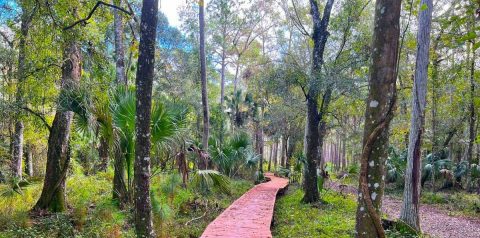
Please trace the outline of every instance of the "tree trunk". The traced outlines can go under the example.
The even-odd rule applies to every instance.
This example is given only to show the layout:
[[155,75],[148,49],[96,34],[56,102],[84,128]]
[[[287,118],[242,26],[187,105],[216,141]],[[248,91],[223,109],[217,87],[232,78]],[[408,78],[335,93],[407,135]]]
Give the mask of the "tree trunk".
[[[24,8],[21,18],[20,34],[19,49],[18,61],[17,78],[18,82],[17,87],[16,98],[16,102],[19,108],[23,107],[23,90],[25,77],[26,59],[26,41],[28,36],[31,19],[33,12],[29,14],[29,12]],[[14,163],[13,170],[13,175],[18,178],[22,180],[22,159],[24,151],[23,152],[24,134],[24,126],[23,121],[19,118],[21,113],[17,113],[15,125],[14,139],[13,144],[13,159]]]
[[32,147],[31,145],[27,145],[26,148],[26,172],[29,177],[32,177],[34,173],[33,172],[33,160],[32,151]]
[[272,144],[270,148],[270,153],[269,157],[268,170],[270,173],[271,169],[271,164],[273,156],[274,145]]
[[[66,210],[65,191],[65,185],[66,177],[70,160],[70,150],[69,145],[70,129],[73,116],[73,112],[69,111],[57,111],[54,118],[51,129],[48,141],[47,162],[44,184],[41,195],[33,210],[48,210],[54,212],[61,212]],[[81,53],[80,48],[74,40],[70,40],[66,44],[64,52],[64,56],[65,60],[62,66],[62,75],[60,95],[70,90],[75,90],[81,78]]]
[[256,149],[256,153],[260,156],[259,167],[259,171],[263,172],[263,160],[264,162],[263,153],[263,145],[264,147],[263,138],[263,131],[260,123],[257,117],[255,124],[255,135],[256,143],[255,147]]
[[[113,9],[114,19],[114,25],[115,45],[115,49],[116,71],[116,80],[117,84],[122,84],[126,86],[128,85],[128,82],[125,71],[125,61],[124,44],[123,40],[124,28],[123,23],[122,14],[118,9]],[[114,0],[117,6],[121,7],[122,0]]]
[[115,148],[114,165],[113,189],[112,199],[117,201],[120,208],[123,209],[125,208],[127,204],[131,202],[131,197],[127,189],[126,177],[125,166],[125,158],[122,153],[120,148]]
[[155,237],[155,233],[153,229],[152,214],[152,207],[150,197],[150,150],[151,148],[150,135],[151,108],[152,104],[152,89],[154,74],[156,35],[158,8],[158,0],[144,0],[141,15],[141,26],[139,50],[136,78],[136,133],[135,156],[134,170],[135,218],[135,228],[137,237]]
[[[421,177],[421,153],[422,137],[424,132],[426,99],[430,43],[431,20],[432,16],[433,6],[432,0],[422,0],[420,4],[419,19],[419,23],[417,37],[417,47],[416,66],[413,90],[412,91],[412,112],[410,126],[407,166],[405,178],[405,185],[400,219],[414,229],[420,231],[419,205],[420,201]],[[421,9],[426,5],[428,9]]]
[[387,155],[389,133],[388,131],[390,122],[393,116],[396,94],[396,66],[398,54],[399,36],[399,24],[401,5],[401,0],[377,0],[375,10],[374,31],[372,49],[372,65],[370,69],[369,92],[365,116],[366,117],[363,140],[363,149],[361,159],[361,167],[359,181],[359,186],[358,205],[356,217],[356,237],[385,237],[385,233],[382,226],[379,214],[384,190],[384,183],[385,173],[384,169],[385,159]]
[[472,55],[470,65],[470,102],[469,109],[470,113],[469,118],[469,139],[467,153],[467,160],[468,164],[467,169],[467,173],[466,178],[467,176],[466,187],[467,191],[471,191],[472,189],[471,167],[470,167],[473,162],[473,148],[476,136],[475,127],[476,120],[475,103],[475,58],[475,48],[474,50],[475,41],[473,40],[471,44],[470,50]]
[[100,165],[98,169],[98,171],[106,172],[108,167],[109,159],[109,144],[107,140],[103,137],[100,138],[100,143],[98,149],[99,157],[100,161]]
[[24,125],[21,120],[17,120],[15,124],[14,138],[13,147],[13,174],[16,178],[21,179],[22,179],[22,169],[23,147]]
[[306,160],[304,171],[304,191],[305,193],[302,201],[306,203],[313,203],[319,201],[320,198],[317,185],[317,165],[319,157],[319,141],[320,137],[319,130],[319,124],[321,121],[321,115],[319,115],[318,104],[317,102],[319,93],[318,92],[317,84],[320,79],[320,71],[323,64],[323,56],[326,42],[329,34],[327,31],[331,12],[334,0],[328,0],[324,10],[323,18],[321,20],[317,0],[310,0],[311,13],[313,22],[313,34],[312,38],[314,43],[312,66],[312,79],[309,83],[309,87],[306,99],[307,101],[307,120],[305,134],[305,150]]
[[286,136],[284,136],[286,135],[282,136],[281,154],[281,165],[284,169],[286,165],[287,155],[286,157],[287,150],[286,152],[287,148],[287,142],[288,140]]
[[222,50],[221,67],[221,86],[220,105],[223,113],[224,104],[225,96],[225,79],[226,61],[226,51],[224,46]]
[[287,169],[290,169],[290,160],[293,156],[293,154],[295,150],[295,142],[292,136],[288,139],[287,152],[286,165],[285,165]]
[[204,10],[205,6],[204,0],[199,0],[199,16],[200,38],[200,62],[201,84],[202,101],[203,113],[203,130],[202,143],[204,151],[208,151],[209,129],[209,111],[208,100],[207,83],[206,68],[205,45],[205,29]]
[[278,141],[276,138],[275,141],[273,145],[274,146],[273,155],[273,162],[275,166],[277,164],[278,152]]

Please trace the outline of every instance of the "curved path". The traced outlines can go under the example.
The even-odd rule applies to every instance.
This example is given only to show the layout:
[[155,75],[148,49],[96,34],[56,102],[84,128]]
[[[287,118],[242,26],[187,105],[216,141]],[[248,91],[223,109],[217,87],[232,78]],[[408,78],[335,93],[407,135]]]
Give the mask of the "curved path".
[[257,185],[239,198],[233,203],[208,226],[201,237],[206,238],[214,237],[237,238],[247,238],[251,237],[260,238],[272,237],[270,229],[273,215],[275,202],[277,193],[282,189],[286,188],[288,184],[288,179],[276,177],[271,174],[266,173],[265,176],[271,179],[271,181]]
[[[457,237],[466,238],[480,238],[480,219],[476,218],[470,218],[459,216],[451,216],[446,212],[431,205],[421,204],[420,208],[421,226],[422,231],[432,237],[439,238],[453,238]],[[389,196],[385,196],[383,201],[382,208],[383,212],[391,219],[396,219],[399,217],[402,204],[401,200]],[[335,190],[357,195],[357,189],[352,186],[348,186],[341,189],[338,182],[329,181],[327,186]]]

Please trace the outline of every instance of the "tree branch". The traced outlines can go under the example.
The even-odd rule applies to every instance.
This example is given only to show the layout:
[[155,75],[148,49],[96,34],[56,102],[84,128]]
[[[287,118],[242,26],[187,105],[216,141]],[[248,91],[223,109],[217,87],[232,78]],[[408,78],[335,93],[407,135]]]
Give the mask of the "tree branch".
[[44,116],[37,112],[36,112],[29,108],[25,106],[26,107],[22,107],[20,108],[32,114],[41,120],[45,126],[46,126],[49,131],[51,131],[51,127],[48,123],[44,117]]
[[130,12],[122,8],[115,5],[106,3],[102,1],[98,1],[92,9],[86,18],[82,19],[79,20],[68,26],[63,28],[63,30],[68,30],[72,28],[78,24],[83,23],[81,24],[86,25],[88,20],[92,17],[97,8],[101,5],[104,5],[121,11],[125,13],[130,16],[133,15],[133,12]]

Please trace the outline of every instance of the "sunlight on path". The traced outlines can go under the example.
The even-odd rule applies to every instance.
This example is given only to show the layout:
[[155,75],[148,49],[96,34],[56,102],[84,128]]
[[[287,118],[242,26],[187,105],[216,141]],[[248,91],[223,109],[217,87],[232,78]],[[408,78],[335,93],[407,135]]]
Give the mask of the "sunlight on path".
[[273,215],[276,196],[279,190],[285,188],[288,184],[288,180],[283,178],[276,177],[271,174],[266,173],[265,176],[271,178],[270,182],[260,184],[251,189],[231,205],[211,223],[208,226],[202,235],[203,238],[214,237],[242,238],[255,237],[261,238],[268,237],[272,237],[270,227]]

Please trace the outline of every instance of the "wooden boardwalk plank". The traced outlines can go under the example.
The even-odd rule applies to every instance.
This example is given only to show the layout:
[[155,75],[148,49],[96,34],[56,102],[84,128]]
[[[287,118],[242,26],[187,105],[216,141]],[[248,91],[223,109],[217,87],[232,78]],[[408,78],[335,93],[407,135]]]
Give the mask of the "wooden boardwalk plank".
[[270,229],[272,221],[276,196],[279,191],[288,185],[288,179],[276,177],[266,172],[266,176],[271,179],[271,181],[257,185],[239,198],[233,203],[208,226],[201,237],[204,238],[220,237],[229,238],[261,238],[272,237]]

